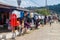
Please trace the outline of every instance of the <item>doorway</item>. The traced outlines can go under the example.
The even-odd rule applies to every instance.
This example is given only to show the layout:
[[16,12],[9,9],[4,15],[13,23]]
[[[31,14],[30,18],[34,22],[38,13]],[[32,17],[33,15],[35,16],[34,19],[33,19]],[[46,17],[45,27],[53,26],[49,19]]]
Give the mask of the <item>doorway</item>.
[[0,9],[0,31],[3,31],[8,30],[8,25],[6,24],[6,20],[10,18],[9,17],[10,13],[9,15],[10,10],[9,9],[1,8]]

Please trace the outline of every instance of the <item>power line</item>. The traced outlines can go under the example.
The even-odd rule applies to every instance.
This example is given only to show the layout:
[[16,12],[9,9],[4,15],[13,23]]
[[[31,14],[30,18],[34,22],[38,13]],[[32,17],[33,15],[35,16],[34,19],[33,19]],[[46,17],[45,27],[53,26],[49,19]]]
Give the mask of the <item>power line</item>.
[[38,6],[41,6],[39,4],[32,0],[30,0],[30,1]]
[[[32,3],[38,5],[36,6],[40,6],[38,3],[32,0],[30,0]],[[29,3],[28,2],[30,1],[26,0],[29,1],[25,3],[30,4],[30,6],[33,4]]]

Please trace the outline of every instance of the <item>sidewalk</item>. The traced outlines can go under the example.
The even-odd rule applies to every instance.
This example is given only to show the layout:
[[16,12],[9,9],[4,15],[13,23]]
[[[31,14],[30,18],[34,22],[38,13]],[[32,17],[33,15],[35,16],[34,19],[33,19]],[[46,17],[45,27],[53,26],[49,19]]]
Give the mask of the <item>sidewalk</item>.
[[[37,32],[38,35],[40,33],[42,34],[43,31],[43,34],[44,34],[44,32],[47,33],[50,35],[52,34],[53,35],[55,32],[59,32],[60,29],[60,27],[59,27],[60,25],[58,23],[57,24],[55,23],[52,24],[51,28],[50,25],[48,24],[43,27],[39,27],[40,29],[38,30],[39,32],[36,31],[36,32],[33,32],[36,33]],[[12,32],[7,32],[7,33],[0,33],[0,38],[2,38],[3,37],[3,35],[6,35],[6,39],[9,39],[12,38]],[[16,37],[20,33],[16,31]],[[58,28],[56,26],[58,26]],[[56,29],[56,30],[55,29]],[[36,35],[36,34],[35,35]],[[46,34],[47,35],[47,34]],[[20,39],[20,38],[19,39]]]
[[[0,38],[3,38],[1,37],[6,36],[6,39],[8,39],[12,38],[12,34],[14,33],[11,32],[8,32],[4,33],[0,33]],[[20,33],[18,31],[14,31],[16,32],[16,36]]]

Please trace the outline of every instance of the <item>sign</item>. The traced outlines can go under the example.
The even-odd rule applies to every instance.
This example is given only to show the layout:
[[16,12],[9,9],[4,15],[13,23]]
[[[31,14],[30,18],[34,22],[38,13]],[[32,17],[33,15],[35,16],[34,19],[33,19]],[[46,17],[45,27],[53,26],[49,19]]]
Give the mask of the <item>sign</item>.
[[18,6],[20,6],[21,2],[21,0],[17,0]]

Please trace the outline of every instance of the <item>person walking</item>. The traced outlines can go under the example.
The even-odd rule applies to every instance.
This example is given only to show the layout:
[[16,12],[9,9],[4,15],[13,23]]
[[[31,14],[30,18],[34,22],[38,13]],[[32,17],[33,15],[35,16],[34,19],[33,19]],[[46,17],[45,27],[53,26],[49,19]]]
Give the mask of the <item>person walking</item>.
[[17,18],[16,14],[11,14],[10,19],[10,24],[12,28],[12,34],[13,32],[12,37],[12,39],[15,39],[16,36],[15,29],[17,26]]
[[17,29],[19,33],[19,37],[21,35],[22,29],[21,23],[19,17],[17,20],[17,27],[18,25]]
[[39,19],[37,15],[36,18],[36,25],[35,29],[38,29],[39,21]]
[[41,23],[40,23],[43,28],[44,25],[44,16],[41,16]]
[[44,25],[46,25],[47,17],[45,14],[44,21]]
[[48,20],[51,27],[52,21],[52,16],[49,16],[48,19]]

